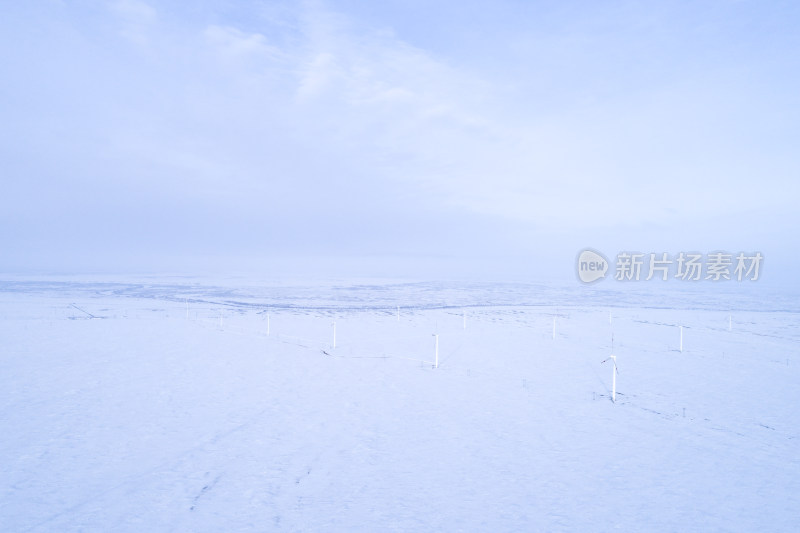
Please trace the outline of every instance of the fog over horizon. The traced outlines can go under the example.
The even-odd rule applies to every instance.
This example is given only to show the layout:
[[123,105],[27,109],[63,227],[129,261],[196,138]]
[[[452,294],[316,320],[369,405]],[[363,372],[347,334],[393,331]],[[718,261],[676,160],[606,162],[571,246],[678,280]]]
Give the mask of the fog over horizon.
[[788,2],[713,1],[705,3],[563,2],[365,2],[341,1],[276,2],[211,0],[195,3],[127,0],[103,2],[53,0],[4,4],[0,18],[0,176],[0,273],[259,273],[264,275],[509,280],[573,280],[576,253],[589,246],[613,258],[619,251],[763,253],[762,283],[796,287],[800,130],[800,5]]

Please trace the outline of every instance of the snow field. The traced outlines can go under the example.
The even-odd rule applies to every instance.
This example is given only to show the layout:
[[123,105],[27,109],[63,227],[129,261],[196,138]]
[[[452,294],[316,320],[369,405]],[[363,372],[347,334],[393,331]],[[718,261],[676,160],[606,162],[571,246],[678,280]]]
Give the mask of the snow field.
[[[394,308],[334,309],[288,308],[190,301],[187,321],[184,301],[87,294],[68,296],[14,293],[0,296],[0,330],[3,341],[0,386],[0,530],[15,531],[354,531],[674,530],[791,531],[800,526],[798,429],[798,317],[796,313],[624,308],[609,307],[573,306],[402,308],[399,322]],[[600,363],[611,354],[611,331],[619,368],[616,405],[610,402],[611,366]],[[434,332],[440,335],[440,367],[433,370]],[[678,325],[684,325],[684,351],[680,353]],[[332,321],[336,320],[337,348],[332,350]]]

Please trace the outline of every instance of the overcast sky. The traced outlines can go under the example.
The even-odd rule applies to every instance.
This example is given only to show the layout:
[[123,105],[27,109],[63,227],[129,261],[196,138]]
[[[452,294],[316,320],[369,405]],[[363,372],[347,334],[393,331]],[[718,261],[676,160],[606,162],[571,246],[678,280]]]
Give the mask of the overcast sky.
[[692,2],[366,1],[265,2],[210,0],[199,2],[5,1],[0,8],[0,270],[8,272],[107,271],[132,272],[253,271],[353,275],[441,277],[464,275],[493,279],[571,276],[575,253],[588,245],[605,252],[762,251],[773,275],[792,280],[798,245],[800,186],[800,4],[795,2],[729,1]]

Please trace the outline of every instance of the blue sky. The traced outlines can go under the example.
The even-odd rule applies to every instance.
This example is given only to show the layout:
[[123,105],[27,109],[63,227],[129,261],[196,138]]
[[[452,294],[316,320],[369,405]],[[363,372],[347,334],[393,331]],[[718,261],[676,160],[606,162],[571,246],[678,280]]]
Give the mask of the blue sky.
[[262,271],[315,274],[438,277],[467,276],[491,279],[569,277],[576,252],[587,245],[607,252],[762,251],[774,277],[791,280],[796,251],[800,99],[800,6],[791,2],[712,1],[708,2],[253,2],[211,1],[192,3],[126,0],[109,2],[9,2],[0,8],[0,116],[0,167],[4,193],[0,199],[0,271]]

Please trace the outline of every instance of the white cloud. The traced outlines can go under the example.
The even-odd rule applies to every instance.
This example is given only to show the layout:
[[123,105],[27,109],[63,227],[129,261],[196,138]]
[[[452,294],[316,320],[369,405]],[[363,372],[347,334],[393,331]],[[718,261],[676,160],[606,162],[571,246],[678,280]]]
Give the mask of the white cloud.
[[247,33],[230,26],[223,26],[211,25],[205,29],[204,34],[208,42],[223,54],[227,60],[233,60],[244,57],[255,56],[270,59],[276,59],[282,57],[282,53],[278,47],[269,45],[265,36],[259,33]]
[[[606,33],[578,23],[578,36],[558,28],[511,28],[508,46],[503,31],[469,45],[463,52],[443,54],[406,33],[365,23],[358,13],[347,15],[318,3],[270,3],[264,18],[259,4],[235,3],[178,9],[127,0],[113,4],[111,11],[82,13],[78,7],[58,21],[62,36],[31,46],[19,65],[57,64],[59,76],[37,71],[9,72],[7,92],[19,91],[31,115],[23,123],[46,125],[42,132],[9,136],[5,148],[17,166],[66,199],[91,204],[91,188],[116,183],[153,198],[196,212],[213,211],[231,219],[271,227],[290,215],[302,221],[296,240],[317,239],[317,232],[335,220],[369,230],[372,223],[388,215],[400,226],[417,228],[408,241],[425,240],[431,226],[451,224],[451,217],[484,216],[520,234],[534,226],[579,234],[597,227],[673,227],[685,232],[695,223],[749,207],[785,209],[798,190],[791,177],[798,167],[789,141],[798,135],[786,115],[796,108],[782,92],[769,101],[770,93],[751,80],[756,69],[681,68],[679,57],[667,62],[669,76],[647,70],[647,82],[621,51],[641,40],[615,34],[609,46]],[[16,188],[32,198],[37,192],[20,181]],[[64,131],[73,132],[65,149]]]
[[157,12],[155,8],[145,2],[138,0],[118,0],[111,3],[112,9],[119,15],[131,22],[142,24],[148,24],[154,22],[157,17]]
[[111,3],[110,7],[112,11],[118,18],[123,26],[120,32],[121,36],[133,43],[142,46],[147,46],[150,42],[150,35],[152,26],[157,22],[158,16],[157,10],[150,5],[140,0],[118,0]]

